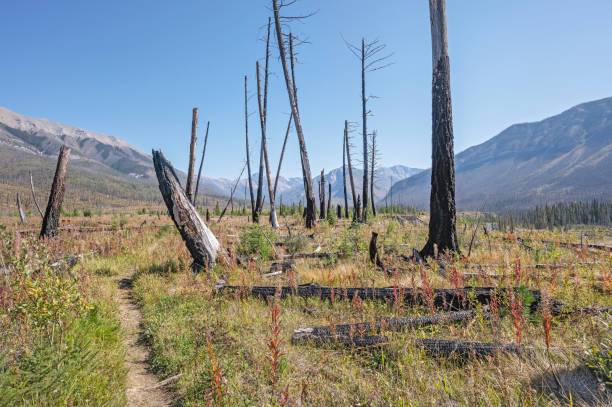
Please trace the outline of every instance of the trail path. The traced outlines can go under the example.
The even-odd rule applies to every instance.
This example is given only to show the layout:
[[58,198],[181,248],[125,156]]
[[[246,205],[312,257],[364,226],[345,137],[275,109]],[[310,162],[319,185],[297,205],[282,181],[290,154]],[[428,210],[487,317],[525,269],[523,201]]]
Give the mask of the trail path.
[[148,347],[141,342],[142,330],[141,326],[142,316],[141,312],[133,297],[132,284],[133,270],[117,278],[117,283],[119,287],[119,303],[121,324],[125,334],[124,345],[127,350],[125,364],[128,369],[127,380],[127,395],[129,407],[171,407],[171,397],[168,391],[158,384],[160,380],[150,372],[148,363],[150,354]]

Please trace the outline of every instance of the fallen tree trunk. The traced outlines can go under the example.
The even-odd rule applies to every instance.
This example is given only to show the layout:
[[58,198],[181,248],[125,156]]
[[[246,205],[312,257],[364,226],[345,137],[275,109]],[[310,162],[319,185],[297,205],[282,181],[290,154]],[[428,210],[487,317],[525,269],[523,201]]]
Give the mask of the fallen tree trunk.
[[[295,287],[287,286],[278,287],[274,286],[240,286],[218,285],[214,287],[220,291],[225,290],[236,291],[262,297],[272,297],[279,289],[281,297],[293,295],[304,297],[317,297],[323,299],[341,298],[350,299],[357,297],[363,300],[398,300],[412,304],[427,304],[432,300],[435,307],[447,309],[470,309],[474,303],[489,304],[494,295],[507,296],[508,289],[495,287],[467,287],[456,289],[433,289],[430,294],[424,290],[401,287],[387,287],[383,288],[373,287],[358,287],[354,288],[321,286],[312,283]],[[527,290],[532,296],[531,311],[535,313],[542,300],[542,296],[540,290]],[[555,301],[550,306],[550,311],[555,314],[563,313],[562,304]]]
[[153,150],[153,161],[161,193],[168,209],[169,214],[180,233],[193,259],[192,270],[197,271],[203,268],[212,269],[216,263],[217,255],[220,248],[219,242],[201,218],[181,187],[180,183],[173,168],[160,151]]
[[285,259],[293,259],[314,258],[327,258],[335,256],[340,256],[343,254],[339,252],[322,252],[320,253],[299,253],[291,255],[286,255],[282,257]]
[[295,330],[292,339],[293,342],[301,340],[307,340],[314,337],[321,336],[346,335],[352,334],[353,335],[362,334],[366,332],[400,331],[406,328],[416,328],[444,323],[449,323],[466,320],[475,316],[475,312],[471,310],[467,311],[453,312],[430,316],[403,318],[384,318],[373,323],[369,322],[355,323],[351,324],[335,325],[333,329],[329,326],[303,328]]
[[60,217],[61,208],[63,201],[65,190],[65,180],[71,149],[64,145],[60,148],[57,165],[49,197],[48,203],[42,223],[40,238],[48,238],[57,236]]
[[[494,355],[499,353],[514,354],[522,354],[527,351],[532,351],[534,348],[530,346],[520,346],[512,344],[504,344],[481,342],[472,342],[452,340],[424,339],[414,341],[414,346],[422,349],[427,353],[433,356],[452,357],[481,357]],[[317,336],[301,339],[296,339],[294,343],[305,342],[314,345],[332,345],[337,344],[352,347],[376,347],[391,344],[391,338],[380,335],[356,335],[352,336],[344,335],[327,335],[325,336]]]

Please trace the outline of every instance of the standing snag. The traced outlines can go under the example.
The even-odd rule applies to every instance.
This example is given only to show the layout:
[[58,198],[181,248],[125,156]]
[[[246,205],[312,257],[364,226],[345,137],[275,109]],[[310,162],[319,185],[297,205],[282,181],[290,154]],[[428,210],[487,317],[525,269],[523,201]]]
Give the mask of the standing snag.
[[[344,134],[346,151],[347,159],[348,170],[352,196],[353,200],[353,220],[357,220],[359,216],[359,204],[357,198],[354,181],[352,167],[350,152],[350,145],[348,135],[348,121],[345,119]],[[348,212],[347,217],[348,219]]]
[[180,233],[193,259],[192,270],[197,271],[206,268],[210,270],[216,265],[217,254],[220,248],[219,242],[201,218],[193,205],[187,197],[182,188],[172,165],[168,162],[160,151],[152,150],[153,160],[161,194],[168,209],[169,214]]
[[71,149],[64,145],[60,148],[56,170],[51,189],[47,206],[43,220],[40,235],[41,238],[48,238],[57,236],[60,217],[61,208],[63,201],[65,190],[65,180],[68,162],[70,155]]
[[205,156],[209,131],[210,121],[208,121],[206,131],[204,143],[202,156],[197,178],[195,193],[194,198],[194,204],[197,208],[197,200],[202,170]]
[[326,205],[325,194],[325,179],[324,168],[321,172],[319,187],[320,212],[320,214],[319,218],[321,219],[325,219],[326,217],[326,210],[325,203]]
[[247,81],[247,77],[245,74],[244,79],[244,99],[245,109],[244,113],[245,117],[245,134],[247,171],[248,181],[250,195],[251,209],[252,219],[256,224],[256,217],[257,219],[254,197],[251,171],[250,156],[250,150],[248,134],[248,102]]
[[34,188],[32,173],[33,172],[29,171],[30,181],[31,190],[34,203],[36,207],[39,214],[40,214],[41,218],[44,218],[44,216],[37,201],[37,200]]
[[281,24],[280,7],[278,0],[272,0],[275,28],[278,47],[290,105],[295,128],[298,138],[304,183],[306,204],[306,212],[305,227],[310,228],[314,227],[315,217],[315,199],[309,160],[298,107],[295,83],[294,56],[292,42],[292,35],[289,34],[292,71],[293,75],[290,75],[287,59]]
[[24,212],[22,208],[20,193],[17,193],[17,202],[18,210],[22,224],[26,224],[28,223]]
[[452,107],[450,85],[450,70],[447,39],[446,8],[445,0],[429,0],[432,43],[432,65],[433,70],[432,91],[432,162],[430,208],[429,235],[427,243],[420,253],[422,257],[430,257],[434,255],[434,244],[442,251],[460,252],[457,238],[456,227],[454,156],[454,146],[452,116]]
[[194,190],[194,176],[195,158],[197,138],[198,109],[199,108],[195,107],[192,112],[192,125],[191,132],[190,151],[188,172],[186,190],[187,198],[195,205]]

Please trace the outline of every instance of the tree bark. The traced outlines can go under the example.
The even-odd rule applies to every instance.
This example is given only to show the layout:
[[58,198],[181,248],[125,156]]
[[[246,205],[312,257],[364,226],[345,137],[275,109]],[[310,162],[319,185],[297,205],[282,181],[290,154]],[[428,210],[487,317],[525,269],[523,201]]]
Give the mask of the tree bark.
[[[277,188],[280,175],[280,172],[283,160],[287,142],[290,131],[292,119],[292,115],[290,115],[289,121],[287,127],[282,148],[276,175],[275,180],[273,192],[274,192],[274,196],[276,196]],[[282,200],[282,195],[281,197],[281,202]],[[281,203],[281,208],[282,206],[282,201]]]
[[186,192],[187,197],[191,203],[195,205],[194,192],[194,177],[195,159],[197,139],[198,107],[193,108],[192,115],[192,120],[191,137],[190,148],[189,163],[187,179]]
[[29,171],[30,179],[31,190],[34,203],[36,207],[39,214],[40,214],[41,218],[44,218],[44,216],[38,203],[37,200],[34,188],[32,173],[33,172]]
[[208,121],[206,130],[204,143],[202,156],[201,161],[199,168],[194,198],[194,203],[197,208],[197,199],[199,190],[199,186],[200,182],[204,159],[207,145],[207,140],[208,138],[210,121]]
[[327,206],[327,212],[328,216],[330,214],[331,206],[332,191],[332,187],[331,182],[328,182],[328,187]]
[[343,165],[342,169],[343,173],[343,188],[344,202],[344,206],[345,218],[348,219],[348,201],[347,196],[346,175],[346,140],[344,136],[343,137]]
[[18,210],[22,224],[26,224],[28,223],[24,212],[22,208],[20,193],[17,193],[17,202]]
[[367,218],[368,196],[368,153],[367,130],[367,112],[366,107],[367,101],[365,83],[365,39],[362,37],[361,58],[362,94],[362,122],[363,144],[363,172],[362,203],[362,211],[361,218],[362,222],[366,222]]
[[[348,170],[352,196],[353,200],[353,208],[354,216],[353,216],[355,220],[359,218],[359,212],[357,198],[353,176],[351,159],[350,152],[350,145],[348,137],[348,122],[346,119],[345,122],[344,135],[345,141]],[[357,211],[357,215],[355,215],[355,211]]]
[[42,238],[49,238],[57,236],[61,210],[65,191],[65,180],[71,149],[64,145],[60,148],[56,170],[53,181],[45,214],[43,218],[40,236]]
[[[281,61],[290,105],[293,117],[295,127],[300,147],[300,153],[305,187],[306,207],[306,215],[305,224],[306,228],[313,228],[315,220],[315,198],[309,161],[297,103],[297,97],[294,91],[295,79],[291,79],[287,60],[280,20],[278,0],[272,0],[277,41]],[[291,52],[291,58],[293,62],[293,52]],[[290,34],[290,44],[292,38]]]
[[247,81],[247,77],[245,74],[244,81],[244,92],[245,114],[245,127],[246,149],[246,157],[248,173],[248,181],[250,196],[252,220],[256,224],[256,214],[254,197],[252,181],[252,176],[250,160],[250,152],[248,134],[248,104]]
[[460,253],[457,237],[456,226],[454,155],[454,147],[452,117],[452,108],[450,86],[450,69],[448,53],[445,0],[429,0],[432,43],[432,61],[433,65],[432,96],[432,166],[430,208],[429,236],[426,244],[420,253],[422,257],[431,257],[434,253],[434,244],[442,251],[448,250]]
[[193,259],[192,270],[197,271],[204,269],[211,270],[215,265],[220,245],[216,238],[201,218],[183,191],[172,165],[168,162],[160,151],[153,150],[153,161],[161,193],[168,210],[169,215],[180,233]]

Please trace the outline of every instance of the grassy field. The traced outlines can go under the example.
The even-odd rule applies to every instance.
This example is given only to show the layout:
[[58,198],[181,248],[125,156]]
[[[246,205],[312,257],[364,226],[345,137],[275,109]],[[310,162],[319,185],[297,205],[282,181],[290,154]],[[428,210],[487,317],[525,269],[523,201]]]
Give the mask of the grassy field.
[[[160,380],[182,374],[167,386],[177,406],[240,405],[326,406],[331,405],[391,406],[456,405],[509,406],[610,405],[612,319],[608,311],[590,311],[584,307],[612,307],[610,292],[612,261],[610,251],[574,248],[542,241],[580,242],[581,229],[549,231],[516,230],[514,234],[491,231],[488,237],[478,230],[468,259],[467,254],[475,224],[473,213],[460,216],[458,231],[464,258],[448,259],[445,272],[437,264],[417,265],[400,260],[426,242],[427,226],[379,216],[366,225],[320,222],[314,231],[305,231],[297,217],[282,217],[279,230],[247,224],[247,217],[228,216],[219,224],[212,222],[211,228],[229,254],[229,261],[206,273],[190,273],[190,256],[168,217],[134,212],[70,218],[71,226],[82,231],[62,231],[59,240],[42,244],[28,234],[18,235],[18,218],[2,218],[2,255],[5,271],[0,299],[0,405],[99,405],[126,406],[125,348],[119,321],[117,277],[134,271],[133,294],[142,312],[143,339],[151,352],[150,365]],[[519,287],[511,296],[501,293],[489,307],[464,299],[476,313],[465,321],[381,334],[390,339],[384,346],[359,348],[330,343],[325,345],[291,343],[294,329],[365,322],[387,317],[421,316],[448,312],[432,305],[426,295],[436,289],[470,286]],[[222,279],[233,285],[293,286],[310,283],[339,287],[394,287],[425,292],[423,304],[410,304],[399,300],[377,301],[343,297],[341,289],[332,300],[294,297],[261,299],[248,295],[247,290],[217,292],[213,286]],[[432,356],[418,346],[419,340],[428,338],[518,344],[525,350],[521,355],[496,354],[484,357]],[[339,253],[326,258],[298,259],[291,272],[265,277],[276,255],[317,252]],[[547,305],[551,299],[563,302],[567,315],[552,315],[546,305],[530,313],[528,289],[540,289]],[[378,232],[382,260],[396,271],[389,276],[369,263],[368,246],[372,230]],[[609,229],[589,228],[590,235],[605,243],[611,234]],[[58,260],[74,254],[86,254],[75,261],[52,266]]]

